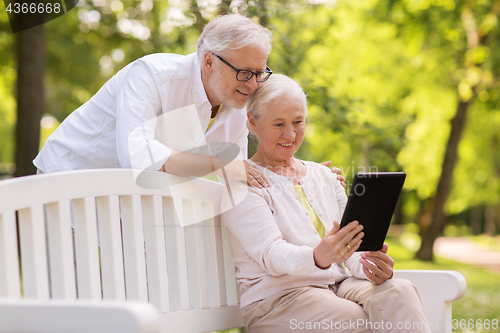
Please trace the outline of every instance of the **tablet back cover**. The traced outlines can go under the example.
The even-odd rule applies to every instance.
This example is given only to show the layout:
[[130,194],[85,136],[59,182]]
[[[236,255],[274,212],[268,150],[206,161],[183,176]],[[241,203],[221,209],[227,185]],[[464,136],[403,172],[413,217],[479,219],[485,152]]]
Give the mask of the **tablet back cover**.
[[376,251],[382,248],[399,196],[405,180],[406,174],[403,172],[382,172],[378,173],[358,173],[355,177],[351,189],[347,205],[342,218],[341,227],[346,225],[351,221],[356,220],[364,226],[364,236],[360,248],[356,251]]

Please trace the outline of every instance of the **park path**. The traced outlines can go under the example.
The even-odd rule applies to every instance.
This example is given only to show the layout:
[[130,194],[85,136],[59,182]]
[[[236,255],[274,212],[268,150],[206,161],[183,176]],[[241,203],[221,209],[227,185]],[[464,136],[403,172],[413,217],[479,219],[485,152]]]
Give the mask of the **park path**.
[[473,241],[469,239],[460,237],[441,237],[436,240],[434,247],[434,253],[439,256],[454,260],[460,262],[470,264],[500,273],[500,251],[493,250],[485,248],[477,244]]

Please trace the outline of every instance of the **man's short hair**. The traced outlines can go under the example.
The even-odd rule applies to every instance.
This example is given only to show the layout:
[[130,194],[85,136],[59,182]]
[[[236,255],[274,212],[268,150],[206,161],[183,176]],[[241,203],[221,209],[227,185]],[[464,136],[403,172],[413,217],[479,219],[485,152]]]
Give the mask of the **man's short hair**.
[[269,54],[271,50],[272,34],[267,28],[255,23],[250,19],[244,16],[237,14],[230,14],[228,15],[222,15],[210,21],[205,27],[198,40],[197,49],[197,55],[201,66],[203,62],[204,55],[208,50],[222,56],[226,55],[227,51],[238,49],[250,45],[263,48]]

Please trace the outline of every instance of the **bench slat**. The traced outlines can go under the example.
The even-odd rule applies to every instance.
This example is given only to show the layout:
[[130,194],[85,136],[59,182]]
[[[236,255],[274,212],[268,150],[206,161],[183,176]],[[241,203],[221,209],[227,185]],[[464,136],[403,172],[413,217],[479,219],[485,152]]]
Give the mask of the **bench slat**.
[[219,289],[220,306],[227,306],[227,298],[226,283],[225,266],[223,246],[222,235],[221,219],[219,214],[217,214],[219,211],[219,207],[214,206],[214,210],[217,212],[214,215],[214,221],[215,229],[214,229],[216,240],[217,269]]
[[222,242],[224,263],[224,267],[226,287],[227,301],[227,305],[235,305],[239,304],[237,292],[235,273],[235,270],[233,262],[233,258],[230,245],[227,227],[221,224]]
[[125,273],[126,291],[127,299],[147,302],[148,298],[145,255],[144,238],[144,234],[142,218],[142,210],[141,197],[138,195],[124,196],[120,197],[121,205],[122,228],[123,238],[124,264]]
[[185,231],[181,224],[181,220],[184,218],[182,209],[175,210],[175,206],[182,208],[182,198],[172,197],[163,199],[164,205],[165,231],[165,236],[167,248],[167,260],[169,276],[169,284],[171,307],[171,311],[190,310],[187,266],[185,236]]
[[204,225],[195,222],[202,220],[201,215],[202,206],[200,201],[190,200],[184,200],[184,217],[186,224],[185,230],[186,242],[186,250],[188,269],[188,278],[190,299],[191,309],[209,308],[207,279],[205,263],[205,250],[203,230]]
[[78,298],[85,299],[101,299],[101,285],[100,268],[98,248],[97,219],[96,214],[96,205],[95,198],[91,197],[73,200],[73,209],[75,241],[75,252],[77,272],[77,282]]
[[75,271],[71,224],[71,209],[69,200],[64,200],[58,203],[46,204],[47,226],[50,269],[50,278],[52,298],[61,299],[76,299]]
[[149,295],[149,301],[161,312],[166,312],[170,311],[167,264],[164,230],[162,200],[162,196],[144,196],[142,199],[143,208],[146,254],[147,272]]
[[120,212],[119,211],[119,198],[115,195],[111,195],[106,197],[98,197],[97,200],[98,223],[100,246],[102,283],[103,299],[116,300],[125,300],[125,288],[123,266],[123,253],[121,239]]
[[17,236],[16,219],[14,211],[11,211],[0,214],[0,297],[5,297],[13,299],[20,299],[21,295],[18,249]]
[[207,277],[207,284],[209,300],[209,307],[219,307],[221,304],[220,289],[220,281],[219,277],[224,273],[220,274],[218,267],[218,265],[223,262],[218,260],[217,251],[216,227],[214,217],[214,208],[212,204],[204,203],[202,206],[202,212],[203,226],[205,249],[205,262]]
[[49,299],[49,284],[48,277],[47,256],[45,232],[44,209],[43,205],[35,205],[30,208],[23,209],[19,211],[19,221],[20,237],[21,253],[23,290],[25,298]]

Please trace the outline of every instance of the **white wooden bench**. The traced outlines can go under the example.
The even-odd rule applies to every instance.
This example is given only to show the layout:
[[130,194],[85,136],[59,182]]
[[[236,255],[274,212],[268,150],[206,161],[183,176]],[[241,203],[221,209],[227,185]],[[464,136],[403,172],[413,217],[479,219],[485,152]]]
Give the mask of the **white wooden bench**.
[[[219,205],[225,186],[202,179],[182,178],[159,172],[147,172],[147,182],[152,189],[140,187],[136,183],[133,171],[122,169],[104,169],[67,172],[31,176],[0,181],[0,332],[46,332],[57,333],[78,332],[173,333],[204,332],[245,326],[240,314],[231,253],[226,228],[220,226]],[[438,327],[432,332],[451,332],[451,301],[462,298],[466,288],[465,280],[460,273],[448,271],[397,271],[396,276],[411,279],[419,290],[430,324]]]

